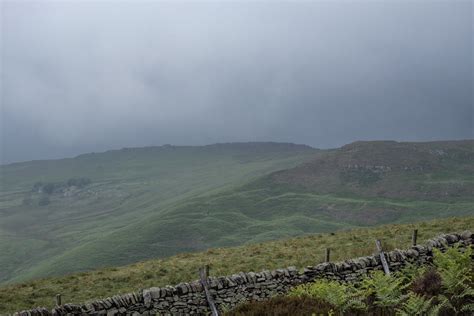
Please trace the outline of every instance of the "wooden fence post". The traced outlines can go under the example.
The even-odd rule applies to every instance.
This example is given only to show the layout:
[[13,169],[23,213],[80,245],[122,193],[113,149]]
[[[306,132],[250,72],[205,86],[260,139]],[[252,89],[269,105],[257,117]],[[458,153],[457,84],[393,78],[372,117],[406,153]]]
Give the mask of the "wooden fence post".
[[376,245],[377,249],[379,252],[380,257],[384,271],[386,275],[390,275],[390,272],[389,267],[384,254],[381,244],[380,240],[377,239],[376,241]]
[[329,262],[330,260],[330,248],[326,248],[325,262]]
[[61,306],[61,294],[57,294],[55,298],[56,304],[56,306]]
[[206,298],[208,302],[209,306],[211,310],[212,316],[219,316],[218,311],[213,300],[210,292],[208,286],[209,266],[207,265],[204,267],[199,269],[200,279],[201,285],[203,286],[205,293]]
[[416,246],[417,244],[417,239],[418,229],[414,229],[412,236],[412,246]]

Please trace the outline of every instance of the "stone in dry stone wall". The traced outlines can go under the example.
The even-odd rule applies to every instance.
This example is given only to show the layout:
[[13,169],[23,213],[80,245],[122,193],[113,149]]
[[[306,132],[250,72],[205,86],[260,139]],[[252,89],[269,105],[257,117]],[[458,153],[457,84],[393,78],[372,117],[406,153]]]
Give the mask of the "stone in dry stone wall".
[[[344,282],[354,282],[373,270],[383,270],[379,256],[366,256],[358,258],[337,262],[322,263],[315,266],[306,267],[301,274],[293,267],[268,271],[241,273],[220,277],[209,277],[209,288],[217,306],[221,310],[225,308],[231,308],[244,301],[262,301],[276,295],[287,293],[292,287],[299,284],[313,281],[320,278],[336,280]],[[14,313],[15,316],[107,315],[200,315],[210,313],[202,285],[197,281],[189,283],[182,283],[175,286],[155,287],[143,290],[138,292],[115,296],[79,305],[67,304],[57,307],[50,311],[44,308],[40,308]],[[433,259],[433,248],[444,250],[455,245],[464,248],[472,245],[474,236],[470,231],[459,234],[444,234],[430,240],[424,245],[417,245],[405,250],[396,250],[385,253],[391,271],[397,271],[409,263],[419,265],[430,263]]]

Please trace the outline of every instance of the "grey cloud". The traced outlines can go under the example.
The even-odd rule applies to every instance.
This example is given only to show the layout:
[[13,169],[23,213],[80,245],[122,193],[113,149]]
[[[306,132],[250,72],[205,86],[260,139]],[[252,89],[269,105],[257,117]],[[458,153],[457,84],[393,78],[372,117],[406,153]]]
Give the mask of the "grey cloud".
[[65,156],[120,147],[170,143],[177,144],[204,144],[216,142],[266,140],[304,143],[318,147],[334,147],[358,139],[427,140],[473,138],[473,54],[472,1],[431,1],[241,2],[46,2],[2,1],[1,87],[2,91],[1,137],[3,162]]

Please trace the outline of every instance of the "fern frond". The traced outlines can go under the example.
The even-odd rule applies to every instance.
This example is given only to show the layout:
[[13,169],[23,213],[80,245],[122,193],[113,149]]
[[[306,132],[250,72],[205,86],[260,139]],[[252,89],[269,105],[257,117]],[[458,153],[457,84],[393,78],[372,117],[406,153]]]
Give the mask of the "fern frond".
[[462,312],[473,312],[474,314],[474,303],[468,303],[470,304],[463,305],[460,310]]

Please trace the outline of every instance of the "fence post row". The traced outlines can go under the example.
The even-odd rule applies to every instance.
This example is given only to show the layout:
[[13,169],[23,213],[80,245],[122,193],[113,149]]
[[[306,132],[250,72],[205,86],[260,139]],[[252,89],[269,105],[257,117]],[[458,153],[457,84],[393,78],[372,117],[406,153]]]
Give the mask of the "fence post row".
[[211,310],[212,316],[219,316],[219,314],[212,297],[208,287],[209,266],[207,264],[206,266],[199,269],[200,278],[200,282],[204,289],[206,298],[209,306]]
[[389,267],[384,254],[381,244],[380,240],[377,239],[376,242],[377,249],[379,252],[380,257],[384,271],[386,275],[390,275],[390,272]]

